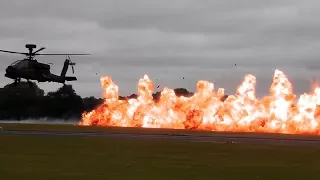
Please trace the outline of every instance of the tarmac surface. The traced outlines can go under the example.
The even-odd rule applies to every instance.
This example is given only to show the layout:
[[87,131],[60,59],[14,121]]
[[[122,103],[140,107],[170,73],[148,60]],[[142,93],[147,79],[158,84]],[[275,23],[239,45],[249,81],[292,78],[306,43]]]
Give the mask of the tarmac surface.
[[210,136],[188,135],[182,135],[160,134],[139,134],[117,133],[110,133],[88,132],[65,132],[31,131],[16,131],[0,130],[0,135],[26,135],[49,136],[78,136],[95,137],[118,138],[136,138],[159,139],[168,139],[189,141],[198,142],[202,142],[225,143],[261,143],[274,144],[296,146],[320,146],[320,140],[293,139],[260,137],[239,137],[235,136],[233,137],[227,136],[229,137],[223,136]]

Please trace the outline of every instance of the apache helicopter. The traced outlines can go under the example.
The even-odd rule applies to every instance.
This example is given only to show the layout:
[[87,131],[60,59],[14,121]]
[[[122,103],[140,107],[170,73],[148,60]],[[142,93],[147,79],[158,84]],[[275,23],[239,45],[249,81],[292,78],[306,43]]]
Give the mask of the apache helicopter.
[[[1,52],[26,55],[27,57],[22,60],[18,60],[9,65],[6,69],[5,77],[15,80],[14,84],[20,83],[22,78],[27,80],[30,86],[33,84],[29,80],[35,80],[39,82],[54,82],[61,83],[65,84],[65,81],[75,81],[78,79],[72,76],[66,76],[69,65],[72,67],[72,71],[74,75],[74,65],[77,63],[72,62],[69,55],[90,55],[88,54],[39,54],[39,52],[45,49],[45,46],[33,52],[33,48],[34,49],[38,47],[34,44],[26,44],[25,47],[30,51],[26,53],[11,51],[4,50],[0,50]],[[50,64],[40,63],[34,57],[37,55],[64,55],[68,57],[64,60],[64,64],[60,75],[52,74],[50,71]]]

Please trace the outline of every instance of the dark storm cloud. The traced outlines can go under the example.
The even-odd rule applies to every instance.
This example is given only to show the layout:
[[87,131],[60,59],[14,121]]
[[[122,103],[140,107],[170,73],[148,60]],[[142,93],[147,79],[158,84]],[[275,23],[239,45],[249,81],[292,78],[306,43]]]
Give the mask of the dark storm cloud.
[[[129,0],[125,1],[111,0],[94,0],[90,1],[74,0],[54,1],[32,0],[0,1],[0,49],[24,51],[24,43],[37,43],[39,47],[44,46],[48,48],[46,52],[65,52],[93,53],[91,57],[71,57],[77,62],[76,73],[79,81],[73,84],[79,93],[83,95],[97,95],[101,94],[99,77],[103,75],[110,75],[118,84],[122,93],[126,94],[135,90],[137,81],[146,73],[165,86],[173,87],[180,86],[194,89],[197,80],[202,79],[213,81],[219,86],[224,86],[234,92],[246,73],[251,73],[257,76],[260,86],[267,89],[260,92],[267,91],[269,83],[276,68],[283,70],[296,83],[298,91],[304,91],[308,79],[312,76],[317,76],[320,66],[318,62],[320,43],[320,13],[319,8],[320,2],[315,0],[271,0],[267,1],[245,0],[203,0],[199,1],[191,0]],[[39,57],[41,61],[55,63],[52,67],[53,72],[59,74],[65,57]],[[1,61],[0,65],[4,67],[20,57],[6,54],[0,54]],[[59,85],[45,84],[40,85],[48,90],[55,88]],[[3,85],[11,80],[1,78]],[[180,80],[184,77],[189,80]],[[5,73],[3,68],[0,73]]]

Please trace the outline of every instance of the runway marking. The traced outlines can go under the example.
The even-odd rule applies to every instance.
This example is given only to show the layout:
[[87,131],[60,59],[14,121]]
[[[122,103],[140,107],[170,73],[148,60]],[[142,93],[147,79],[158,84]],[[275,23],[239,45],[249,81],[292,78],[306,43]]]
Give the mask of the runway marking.
[[65,132],[31,131],[23,131],[5,130],[1,130],[0,134],[14,135],[37,135],[60,136],[78,136],[99,137],[122,138],[136,138],[159,139],[170,139],[190,141],[201,142],[207,142],[230,143],[259,143],[280,144],[284,145],[311,146],[320,146],[320,140],[296,139],[277,138],[259,137],[242,137],[232,136],[234,137],[228,136],[212,136],[190,135],[184,135],[162,134],[140,134],[118,133],[110,133],[88,132]]

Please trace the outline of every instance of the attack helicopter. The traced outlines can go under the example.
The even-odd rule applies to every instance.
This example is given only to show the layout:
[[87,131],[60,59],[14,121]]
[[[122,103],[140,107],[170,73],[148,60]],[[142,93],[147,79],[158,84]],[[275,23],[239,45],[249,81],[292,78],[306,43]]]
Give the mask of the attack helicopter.
[[[39,82],[55,82],[65,84],[66,81],[75,81],[78,79],[73,76],[66,76],[69,66],[71,66],[74,75],[74,67],[75,63],[71,61],[70,55],[91,55],[89,54],[40,54],[39,52],[47,48],[43,47],[35,51],[32,51],[38,47],[34,44],[26,44],[25,46],[29,51],[28,53],[3,50],[0,49],[0,53],[1,52],[16,54],[21,54],[26,56],[26,58],[14,62],[6,68],[5,78],[6,77],[14,80],[14,86],[21,82],[21,79],[26,79],[30,86],[32,86],[31,80],[35,80]],[[64,55],[67,57],[64,62],[61,73],[60,75],[53,74],[50,70],[50,63],[47,64],[38,62],[34,57],[41,55]]]

